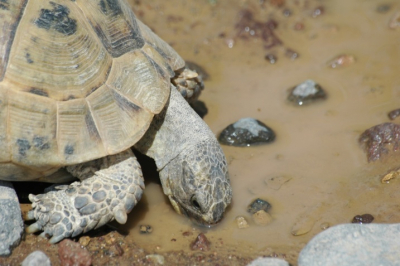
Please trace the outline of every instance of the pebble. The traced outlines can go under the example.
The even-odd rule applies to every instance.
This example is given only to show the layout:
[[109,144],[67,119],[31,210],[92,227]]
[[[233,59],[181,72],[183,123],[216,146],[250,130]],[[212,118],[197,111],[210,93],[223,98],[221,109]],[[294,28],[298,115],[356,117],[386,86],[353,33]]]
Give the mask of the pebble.
[[390,111],[388,114],[389,119],[392,120],[396,119],[400,114],[400,109],[397,109]]
[[91,240],[89,236],[83,236],[79,238],[79,242],[81,246],[85,247],[89,245],[87,244],[89,244]]
[[296,24],[295,22],[294,29],[295,30],[299,31],[304,29],[304,24],[300,22],[297,22]]
[[352,223],[364,224],[368,224],[372,222],[374,219],[374,217],[370,214],[365,214],[361,215],[357,215],[352,219]]
[[150,234],[153,230],[151,226],[149,225],[140,225],[139,228],[140,234]]
[[248,264],[247,266],[289,266],[289,263],[284,260],[277,258],[269,258],[259,257]]
[[68,239],[65,239],[58,244],[58,248],[59,256],[61,263],[62,266],[90,266],[92,262],[91,256],[89,252],[85,249],[81,248],[79,243],[77,243]]
[[247,211],[252,214],[254,214],[259,211],[262,210],[266,212],[268,212],[271,208],[272,207],[270,203],[262,199],[258,198],[257,198],[248,206]]
[[398,248],[400,245],[400,238],[395,236],[400,236],[400,224],[342,224],[330,228],[316,235],[303,249],[299,254],[298,263],[299,266],[318,266],[327,265],[353,266],[376,265],[399,265],[400,259],[400,253]]
[[195,250],[208,251],[210,246],[210,243],[206,237],[203,233],[200,233],[196,238],[191,244],[190,246],[192,250]]
[[277,60],[277,59],[276,55],[272,54],[267,54],[266,56],[265,54],[265,58],[264,56],[265,60],[266,60],[271,64],[275,64]]
[[146,255],[146,259],[151,262],[155,264],[157,264],[164,265],[165,261],[165,260],[164,256],[157,254],[149,254],[151,255]]
[[312,15],[313,18],[315,18],[323,14],[324,12],[324,7],[320,6],[318,7],[317,7],[313,10]]
[[339,68],[348,66],[352,64],[356,61],[354,56],[346,54],[342,54],[342,55],[337,56],[328,62],[328,65],[332,68]]
[[236,220],[238,228],[241,229],[248,228],[249,226],[249,225],[246,219],[244,218],[246,217],[241,216],[237,216],[235,220]]
[[29,254],[23,261],[21,265],[22,266],[51,266],[51,262],[47,255],[43,252],[39,250],[38,250]]
[[292,89],[288,97],[288,100],[296,104],[297,105],[301,106],[312,103],[313,102],[317,100],[326,99],[327,96],[325,92],[319,84],[312,80],[306,80],[306,81],[298,85]]
[[254,222],[258,225],[266,225],[272,222],[273,219],[272,219],[271,215],[263,210],[259,210],[261,211],[257,211],[254,215],[253,213],[253,218]]
[[400,11],[397,11],[391,18],[389,21],[389,28],[394,29],[396,29],[400,27]]
[[364,150],[366,152],[368,161],[375,161],[381,159],[382,155],[389,153],[388,147],[391,147],[393,151],[399,150],[400,140],[400,125],[392,123],[383,123],[376,126],[370,128],[365,131],[360,135],[359,142],[361,146]]
[[241,147],[245,146],[249,146],[269,143],[275,140],[275,135],[274,131],[263,123],[255,119],[251,118],[243,118],[225,128],[220,134],[218,138],[219,142],[222,144]]
[[384,175],[381,180],[381,183],[386,183],[386,184],[390,182],[390,180],[391,180],[399,176],[399,170],[396,170],[392,171]]
[[112,245],[108,248],[108,249],[104,251],[104,254],[109,256],[112,257],[118,257],[123,255],[124,253],[124,252],[121,246],[117,243],[116,243]]
[[323,230],[325,230],[329,228],[330,227],[330,223],[326,222],[324,222],[320,224],[320,228]]
[[295,51],[291,49],[286,49],[285,54],[285,56],[292,60],[294,60],[298,58],[299,56],[299,54]]

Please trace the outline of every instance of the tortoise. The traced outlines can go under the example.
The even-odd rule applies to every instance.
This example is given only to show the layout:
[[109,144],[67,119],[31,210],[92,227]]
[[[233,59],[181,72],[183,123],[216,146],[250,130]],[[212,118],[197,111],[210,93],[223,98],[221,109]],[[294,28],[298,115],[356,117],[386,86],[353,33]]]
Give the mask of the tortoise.
[[21,181],[42,181],[56,183],[79,180],[41,195],[28,195],[33,207],[24,218],[36,221],[27,228],[27,233],[42,231],[41,235],[50,238],[51,243],[95,229],[115,219],[120,224],[126,223],[127,215],[141,198],[144,186],[141,168],[131,148],[154,158],[164,191],[176,211],[204,225],[211,225],[219,222],[231,200],[232,193],[225,156],[212,131],[196,114],[182,95],[193,101],[201,91],[201,80],[196,73],[186,68],[184,60],[167,44],[138,19],[124,0],[1,0],[0,5],[0,148],[0,221],[3,225],[0,234],[0,254],[7,255],[19,241],[23,222],[16,194],[10,182]]

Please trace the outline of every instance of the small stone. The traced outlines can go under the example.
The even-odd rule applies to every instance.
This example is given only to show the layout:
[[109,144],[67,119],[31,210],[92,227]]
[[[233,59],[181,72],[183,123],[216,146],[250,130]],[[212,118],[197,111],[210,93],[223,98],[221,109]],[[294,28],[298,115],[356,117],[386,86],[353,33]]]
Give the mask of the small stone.
[[186,237],[187,236],[191,236],[193,233],[189,231],[186,231],[181,234]]
[[388,115],[388,116],[390,120],[394,120],[396,118],[400,115],[400,109],[396,109],[394,110],[389,112]]
[[352,64],[356,61],[354,56],[346,54],[342,54],[342,55],[337,56],[333,59],[328,62],[328,65],[332,68],[337,68],[344,67],[348,66]]
[[325,230],[329,228],[330,226],[331,225],[327,222],[323,222],[322,224],[321,222],[320,228],[323,230]]
[[24,260],[21,265],[22,266],[51,266],[51,262],[47,255],[46,254],[39,250],[38,250],[29,254]]
[[153,230],[151,226],[149,225],[140,225],[139,228],[140,233],[143,234],[150,234]]
[[315,8],[312,13],[312,17],[315,18],[323,14],[324,12],[324,7],[320,6],[316,8]]
[[288,17],[292,15],[292,11],[290,9],[286,8],[282,11],[283,15],[283,16]]
[[200,233],[192,243],[190,247],[191,247],[192,250],[195,250],[208,251],[210,246],[210,243],[206,237],[203,233]]
[[240,216],[236,217],[236,220],[238,228],[241,229],[247,228],[249,227],[248,223],[244,217],[243,216]]
[[254,222],[258,225],[266,225],[272,222],[273,219],[272,219],[271,215],[263,210],[259,210],[261,211],[257,211],[254,215],[253,213],[253,218]]
[[262,210],[266,212],[268,212],[271,208],[271,204],[263,199],[257,198],[248,206],[247,211],[252,214],[254,214],[259,211]]
[[156,264],[164,265],[165,261],[165,260],[164,256],[156,254],[149,254],[151,255],[146,255],[146,258],[148,261],[153,263]]
[[400,170],[394,170],[396,171],[392,171],[384,175],[381,180],[381,183],[389,183],[390,181],[391,180],[399,176],[400,172]]
[[391,18],[389,22],[389,28],[394,29],[399,28],[400,26],[400,11],[397,11]]
[[295,30],[299,31],[304,29],[304,24],[300,22],[297,22],[296,24],[295,22],[294,29]]
[[89,236],[83,236],[79,238],[79,242],[81,246],[85,247],[89,245],[87,244],[89,244],[91,240]]
[[377,12],[380,13],[386,13],[391,9],[391,5],[387,4],[380,4],[376,9]]
[[58,244],[59,249],[58,247],[59,256],[61,263],[62,266],[90,266],[92,262],[92,260],[90,254],[86,249],[81,249],[80,244],[75,242],[68,239],[66,239],[64,240]]
[[269,54],[265,55],[265,60],[266,60],[271,64],[275,64],[277,60],[277,59],[276,55],[272,54]]
[[296,104],[297,105],[301,106],[312,103],[313,102],[320,99],[324,99],[327,97],[325,92],[319,84],[312,80],[306,80],[306,81],[298,85],[292,89],[290,95],[288,96],[288,100]]
[[375,161],[381,159],[382,155],[388,154],[390,148],[394,151],[398,151],[400,144],[400,125],[392,123],[384,123],[379,125],[369,128],[360,135],[359,142],[361,146],[367,154],[368,161]]
[[372,222],[374,219],[374,217],[370,214],[365,214],[361,215],[357,215],[353,218],[352,223],[364,224],[368,224]]
[[249,146],[270,143],[275,139],[275,135],[274,131],[263,123],[255,119],[251,118],[243,118],[225,128],[220,134],[218,139],[220,142],[222,144],[241,147],[245,146]]
[[298,58],[299,56],[299,54],[293,50],[291,49],[286,49],[285,54],[285,56],[291,59],[292,60],[294,60]]
[[124,253],[124,252],[121,246],[117,243],[111,245],[109,249],[104,251],[104,254],[111,257],[119,257],[123,255]]

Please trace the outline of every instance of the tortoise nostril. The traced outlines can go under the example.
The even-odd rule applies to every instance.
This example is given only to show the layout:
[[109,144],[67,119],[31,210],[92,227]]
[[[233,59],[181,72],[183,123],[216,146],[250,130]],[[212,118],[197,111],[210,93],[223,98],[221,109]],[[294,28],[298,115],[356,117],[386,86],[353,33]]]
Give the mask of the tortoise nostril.
[[194,194],[191,198],[191,200],[190,200],[193,207],[197,210],[201,212],[202,210],[200,205],[198,201],[197,200],[196,196]]

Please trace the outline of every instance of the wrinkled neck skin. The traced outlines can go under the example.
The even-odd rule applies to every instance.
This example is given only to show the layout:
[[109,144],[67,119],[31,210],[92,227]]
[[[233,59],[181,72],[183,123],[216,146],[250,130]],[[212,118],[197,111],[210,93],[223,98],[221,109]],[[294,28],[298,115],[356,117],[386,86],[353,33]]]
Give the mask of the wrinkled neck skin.
[[141,140],[135,145],[136,149],[154,159],[158,169],[164,192],[168,197],[176,211],[186,215],[198,223],[205,225],[211,225],[220,221],[226,208],[231,203],[232,193],[226,160],[222,150],[213,133],[205,123],[192,109],[176,90],[172,86],[170,99],[165,109],[155,117],[149,129]]

